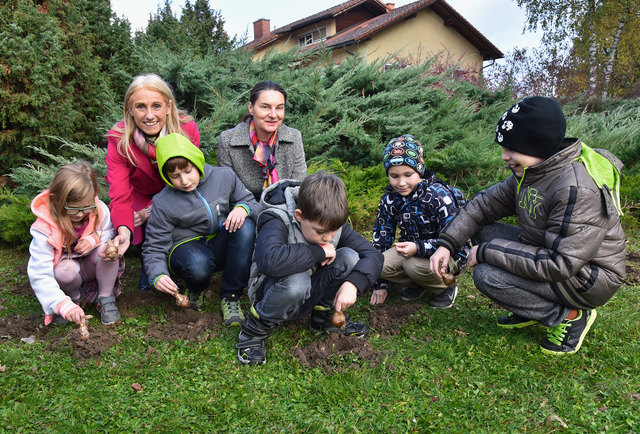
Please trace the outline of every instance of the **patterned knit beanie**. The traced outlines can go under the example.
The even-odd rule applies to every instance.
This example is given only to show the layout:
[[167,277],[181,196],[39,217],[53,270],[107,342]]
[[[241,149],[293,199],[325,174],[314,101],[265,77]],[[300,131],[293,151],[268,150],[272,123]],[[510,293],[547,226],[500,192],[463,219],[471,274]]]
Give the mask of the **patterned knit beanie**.
[[391,139],[384,149],[383,156],[383,164],[387,174],[390,166],[406,165],[414,169],[421,177],[424,173],[425,167],[423,156],[423,149],[421,144],[412,135],[406,134],[403,136]]
[[502,146],[526,155],[547,158],[559,151],[563,145],[566,129],[566,121],[560,105],[553,99],[545,97],[534,96],[525,98],[512,106],[504,113],[497,123],[495,141]]

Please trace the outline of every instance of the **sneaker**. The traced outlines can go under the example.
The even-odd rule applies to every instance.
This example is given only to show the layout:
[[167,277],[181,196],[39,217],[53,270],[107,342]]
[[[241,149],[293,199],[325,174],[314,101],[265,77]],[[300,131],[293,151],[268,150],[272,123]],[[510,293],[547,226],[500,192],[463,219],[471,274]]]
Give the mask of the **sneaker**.
[[203,305],[203,301],[204,299],[203,295],[204,291],[200,292],[197,292],[189,290],[188,293],[189,303],[189,307],[187,308],[197,311],[201,309]]
[[274,326],[265,321],[261,320],[255,310],[252,306],[242,327],[238,337],[238,342],[235,347],[238,349],[237,358],[240,363],[248,365],[264,365],[266,362],[266,343],[269,335]]
[[368,335],[369,329],[365,324],[351,321],[347,315],[345,318],[345,323],[344,327],[340,328],[334,326],[331,321],[331,317],[333,313],[333,309],[322,306],[315,306],[311,313],[309,326],[311,330],[317,333],[338,333],[347,336],[355,336],[359,338],[362,338]]
[[554,327],[547,328],[547,337],[540,346],[542,352],[555,355],[570,354],[576,353],[579,350],[586,335],[597,317],[597,313],[595,309],[589,310],[579,310],[578,315],[575,319],[571,320],[564,319],[561,323]]
[[220,302],[223,318],[222,324],[226,326],[240,326],[245,322],[245,317],[236,296],[232,296],[229,298],[221,298]]
[[120,320],[121,316],[119,312],[115,303],[116,299],[115,296],[109,296],[105,297],[97,297],[96,308],[100,315],[102,324],[107,325],[112,324]]
[[446,288],[440,293],[434,296],[429,302],[429,306],[433,308],[448,308],[452,307],[454,303],[458,293],[458,289],[457,285],[453,285]]
[[502,328],[507,329],[517,329],[527,327],[533,325],[537,323],[537,321],[524,318],[517,315],[511,312],[510,311],[507,315],[502,317],[497,320],[497,325]]
[[409,287],[404,289],[401,293],[401,299],[405,301],[411,301],[416,300],[423,296],[425,294],[426,290],[425,288],[417,287]]

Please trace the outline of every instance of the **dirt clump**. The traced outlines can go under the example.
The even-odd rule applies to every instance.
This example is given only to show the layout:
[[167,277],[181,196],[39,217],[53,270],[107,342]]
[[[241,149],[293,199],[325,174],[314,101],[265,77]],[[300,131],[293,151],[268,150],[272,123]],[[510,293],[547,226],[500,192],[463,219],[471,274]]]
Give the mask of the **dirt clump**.
[[58,351],[62,351],[70,346],[74,356],[78,360],[80,365],[84,364],[91,359],[98,359],[102,353],[120,342],[121,338],[115,329],[109,329],[97,331],[89,324],[88,326],[90,333],[90,339],[86,340],[81,340],[77,328],[73,328],[65,335],[57,339],[52,340],[46,349],[54,352]]
[[332,373],[336,372],[340,373],[361,368],[366,363],[373,367],[379,363],[379,356],[374,350],[369,340],[352,336],[344,336],[337,334],[331,334],[326,338],[302,347],[295,348],[293,354],[300,362],[304,366],[311,369],[315,368],[319,366],[324,373]]

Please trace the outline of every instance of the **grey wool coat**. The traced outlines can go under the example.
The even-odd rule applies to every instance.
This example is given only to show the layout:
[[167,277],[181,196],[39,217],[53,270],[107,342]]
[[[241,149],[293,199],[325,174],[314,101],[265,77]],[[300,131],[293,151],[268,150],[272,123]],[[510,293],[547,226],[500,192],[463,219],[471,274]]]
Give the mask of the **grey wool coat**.
[[[217,166],[226,166],[231,168],[250,192],[259,200],[264,182],[263,173],[258,163],[253,160],[255,149],[250,139],[249,130],[250,120],[238,124],[232,129],[223,131],[220,135],[217,153]],[[300,131],[282,124],[278,129],[277,140],[274,153],[277,163],[276,167],[280,179],[291,179],[301,181],[306,175],[307,168],[302,139]]]

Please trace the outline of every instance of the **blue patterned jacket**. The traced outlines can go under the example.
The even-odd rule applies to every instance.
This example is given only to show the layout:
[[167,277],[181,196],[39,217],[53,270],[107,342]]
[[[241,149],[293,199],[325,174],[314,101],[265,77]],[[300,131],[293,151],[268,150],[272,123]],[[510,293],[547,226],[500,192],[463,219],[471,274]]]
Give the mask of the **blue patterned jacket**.
[[[399,231],[399,242],[414,241],[419,249],[415,257],[428,258],[435,252],[439,234],[446,225],[466,202],[461,191],[436,177],[432,171],[427,170],[422,180],[416,187],[412,194],[406,197],[401,196],[388,184],[378,206],[376,222],[373,231],[372,243],[378,251],[384,252],[393,246],[397,227]],[[470,244],[468,241],[463,248],[453,256],[460,269],[465,262],[470,248]],[[388,283],[383,280],[378,280],[375,289],[388,289]]]

